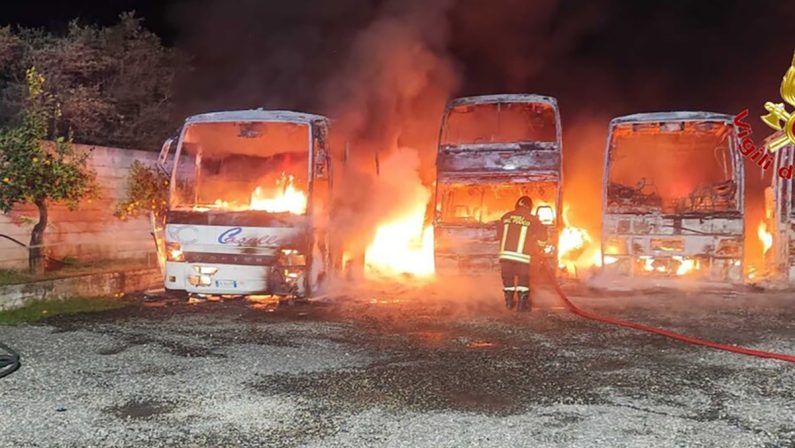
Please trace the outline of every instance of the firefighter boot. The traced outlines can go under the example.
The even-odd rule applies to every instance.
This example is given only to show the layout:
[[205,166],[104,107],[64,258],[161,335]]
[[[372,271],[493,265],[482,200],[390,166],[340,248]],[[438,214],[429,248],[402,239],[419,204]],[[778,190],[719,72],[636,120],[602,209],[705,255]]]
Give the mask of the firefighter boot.
[[514,294],[514,291],[510,290],[504,290],[504,293],[505,305],[507,309],[513,309],[514,307],[514,302],[513,298]]
[[519,302],[517,307],[517,311],[526,312],[530,310],[529,291],[520,291],[519,294]]

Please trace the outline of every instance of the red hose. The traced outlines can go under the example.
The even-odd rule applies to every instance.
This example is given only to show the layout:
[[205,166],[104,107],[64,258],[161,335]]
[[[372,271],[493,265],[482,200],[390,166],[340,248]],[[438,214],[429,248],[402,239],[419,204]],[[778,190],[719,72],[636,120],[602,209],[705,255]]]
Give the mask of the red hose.
[[660,335],[687,343],[745,355],[778,360],[795,363],[795,355],[786,354],[764,351],[720,343],[686,335],[651,326],[609,317],[601,315],[581,309],[572,302],[565,293],[547,267],[546,270],[556,291],[568,309],[574,314],[587,319],[602,322],[613,325],[625,327]]

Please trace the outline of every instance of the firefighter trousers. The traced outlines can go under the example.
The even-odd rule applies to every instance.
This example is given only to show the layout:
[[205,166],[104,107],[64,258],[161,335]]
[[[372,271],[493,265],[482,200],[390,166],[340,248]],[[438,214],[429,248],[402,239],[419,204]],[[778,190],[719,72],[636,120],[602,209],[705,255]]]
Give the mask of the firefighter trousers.
[[528,292],[530,289],[530,264],[509,260],[500,260],[500,265],[504,291]]

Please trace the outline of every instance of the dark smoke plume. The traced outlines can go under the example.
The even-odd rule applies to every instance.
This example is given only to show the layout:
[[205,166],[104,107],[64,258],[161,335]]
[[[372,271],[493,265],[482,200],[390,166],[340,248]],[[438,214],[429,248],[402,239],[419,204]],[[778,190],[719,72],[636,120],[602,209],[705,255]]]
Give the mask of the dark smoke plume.
[[[180,3],[171,14],[178,27],[177,44],[194,57],[195,70],[184,74],[179,100],[184,114],[213,110],[260,106],[323,113],[335,119],[337,152],[348,143],[354,162],[348,174],[347,200],[378,216],[390,213],[372,204],[405,200],[397,191],[394,198],[372,197],[367,194],[378,181],[373,175],[376,152],[382,159],[400,148],[412,148],[419,152],[419,175],[426,187],[432,182],[436,134],[444,102],[451,96],[522,92],[547,94],[558,97],[563,121],[567,201],[571,203],[573,224],[598,229],[598,209],[590,206],[600,201],[602,155],[609,118],[630,113],[673,110],[705,110],[734,114],[746,108],[760,116],[764,100],[778,101],[778,86],[795,47],[795,8],[779,0],[707,2],[640,2],[632,0],[569,0],[547,1],[507,0],[352,0],[235,1],[197,0]],[[749,167],[747,179],[749,216],[758,216],[764,184],[758,169]],[[751,120],[759,140],[769,132],[757,118]]]

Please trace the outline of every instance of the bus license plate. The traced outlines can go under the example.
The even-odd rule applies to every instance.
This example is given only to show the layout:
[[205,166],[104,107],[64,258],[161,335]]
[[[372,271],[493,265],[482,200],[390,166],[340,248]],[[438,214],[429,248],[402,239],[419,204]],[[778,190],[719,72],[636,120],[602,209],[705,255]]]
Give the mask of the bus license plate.
[[216,280],[216,287],[221,288],[237,288],[237,281],[233,280]]

